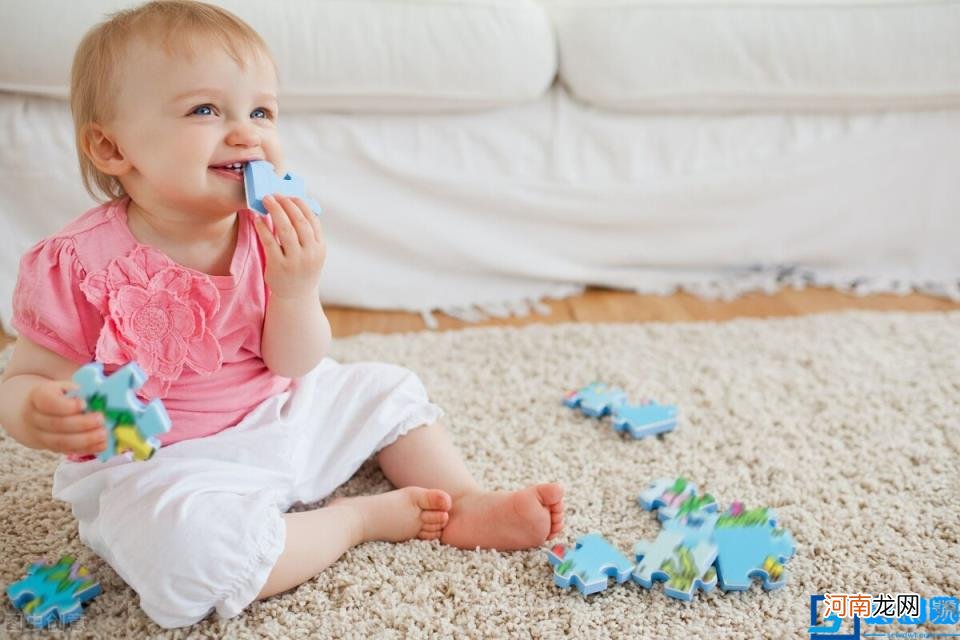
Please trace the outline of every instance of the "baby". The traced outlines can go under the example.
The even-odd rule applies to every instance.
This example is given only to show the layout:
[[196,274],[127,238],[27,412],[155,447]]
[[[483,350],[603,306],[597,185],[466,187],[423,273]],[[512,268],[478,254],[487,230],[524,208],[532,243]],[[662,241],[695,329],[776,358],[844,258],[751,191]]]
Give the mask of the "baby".
[[[55,471],[53,495],[71,504],[82,539],[139,594],[142,608],[159,625],[170,628],[196,623],[214,609],[224,617],[236,616],[252,602],[300,585],[337,560],[346,550],[365,541],[436,540],[456,547],[513,550],[539,546],[561,530],[563,488],[551,482],[512,491],[486,491],[469,473],[418,377],[402,367],[378,363],[340,364],[326,357],[332,334],[317,294],[326,252],[322,226],[302,200],[278,195],[263,199],[270,215],[263,218],[245,208],[242,164],[263,158],[285,172],[278,132],[277,71],[266,44],[247,24],[220,8],[196,2],[170,0],[119,12],[87,33],[76,52],[71,79],[71,100],[81,172],[87,190],[102,203],[32,248],[21,260],[12,321],[20,335],[0,389],[0,424],[23,446],[68,454]],[[83,412],[83,400],[66,396],[76,367],[96,359],[111,371],[133,360],[151,377],[140,393],[163,399],[174,425],[154,457],[142,463],[118,455],[103,463],[91,457],[106,447],[101,415]],[[285,513],[292,504],[322,500],[342,484],[374,453],[385,476],[399,489],[384,494],[336,499],[316,511]]]

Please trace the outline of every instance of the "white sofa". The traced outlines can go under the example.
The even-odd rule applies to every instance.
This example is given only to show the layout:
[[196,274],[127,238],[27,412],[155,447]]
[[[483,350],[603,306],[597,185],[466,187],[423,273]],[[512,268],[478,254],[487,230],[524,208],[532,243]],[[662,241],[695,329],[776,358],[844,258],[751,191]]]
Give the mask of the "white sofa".
[[[918,289],[960,299],[960,178],[960,3],[929,0],[742,0],[737,2],[672,0],[277,0],[219,0],[257,29],[271,45],[281,69],[281,131],[291,169],[302,175],[321,204],[330,251],[321,293],[328,303],[429,312],[438,308],[464,317],[525,311],[545,297],[567,296],[590,284],[667,293],[681,287],[709,297],[809,283],[862,291]],[[133,3],[114,0],[7,0],[0,5],[0,166],[0,318],[8,319],[17,258],[28,246],[93,204],[80,186],[66,95],[70,60],[81,34],[105,13]]]

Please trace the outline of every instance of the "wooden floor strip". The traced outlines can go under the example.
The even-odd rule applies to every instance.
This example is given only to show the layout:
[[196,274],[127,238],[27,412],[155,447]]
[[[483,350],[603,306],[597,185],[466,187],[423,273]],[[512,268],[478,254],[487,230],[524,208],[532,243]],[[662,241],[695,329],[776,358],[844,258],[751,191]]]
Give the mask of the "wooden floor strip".
[[[470,327],[493,326],[522,326],[536,323],[551,324],[563,322],[646,322],[721,321],[741,317],[778,317],[848,310],[926,311],[960,310],[960,303],[921,294],[856,296],[829,289],[782,290],[772,295],[748,294],[731,301],[705,300],[687,293],[679,293],[669,296],[638,295],[634,293],[601,289],[589,289],[584,294],[566,299],[544,302],[550,310],[550,315],[532,314],[520,317],[494,318],[475,323],[466,322],[440,313],[435,314],[439,330],[452,330]],[[336,338],[363,333],[391,333],[420,331],[428,328],[420,314],[396,311],[376,311],[327,305],[326,310]],[[1,335],[0,345],[6,344],[11,338]]]

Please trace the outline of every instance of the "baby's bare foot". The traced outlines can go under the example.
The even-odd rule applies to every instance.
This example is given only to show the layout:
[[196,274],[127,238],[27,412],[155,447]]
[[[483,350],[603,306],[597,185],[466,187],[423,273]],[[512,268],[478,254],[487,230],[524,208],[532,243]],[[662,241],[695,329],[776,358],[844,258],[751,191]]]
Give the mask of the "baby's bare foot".
[[462,496],[454,502],[447,525],[442,531],[441,542],[457,547],[471,549],[478,547],[505,550],[525,549],[538,546],[559,533],[563,522],[563,487],[555,482],[527,487],[522,490],[511,492],[504,491],[475,493]]
[[387,541],[398,542],[416,538],[427,540],[439,538],[443,528],[448,520],[448,513],[452,502],[449,494],[441,490],[412,487],[407,487],[378,495],[338,498],[330,502],[329,506],[348,507],[356,509],[362,522],[361,541]]

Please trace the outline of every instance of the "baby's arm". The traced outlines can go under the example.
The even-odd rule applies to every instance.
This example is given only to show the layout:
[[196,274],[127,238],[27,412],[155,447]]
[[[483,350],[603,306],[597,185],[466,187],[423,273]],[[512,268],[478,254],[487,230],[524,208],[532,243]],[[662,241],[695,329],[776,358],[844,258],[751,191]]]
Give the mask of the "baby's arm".
[[106,449],[106,436],[101,413],[83,414],[84,404],[81,399],[66,397],[65,392],[77,387],[69,378],[77,368],[76,364],[22,336],[17,341],[12,357],[0,383],[0,423],[10,436],[27,447],[71,454],[96,454]]
[[265,316],[261,346],[262,357],[269,368],[278,375],[297,378],[313,369],[326,354],[331,342],[331,330],[318,296],[319,280],[326,253],[323,235],[320,223],[301,199],[278,196],[274,199],[268,196],[262,200],[273,221],[275,237],[261,219],[257,219],[256,226],[266,257],[265,279],[270,291]]

